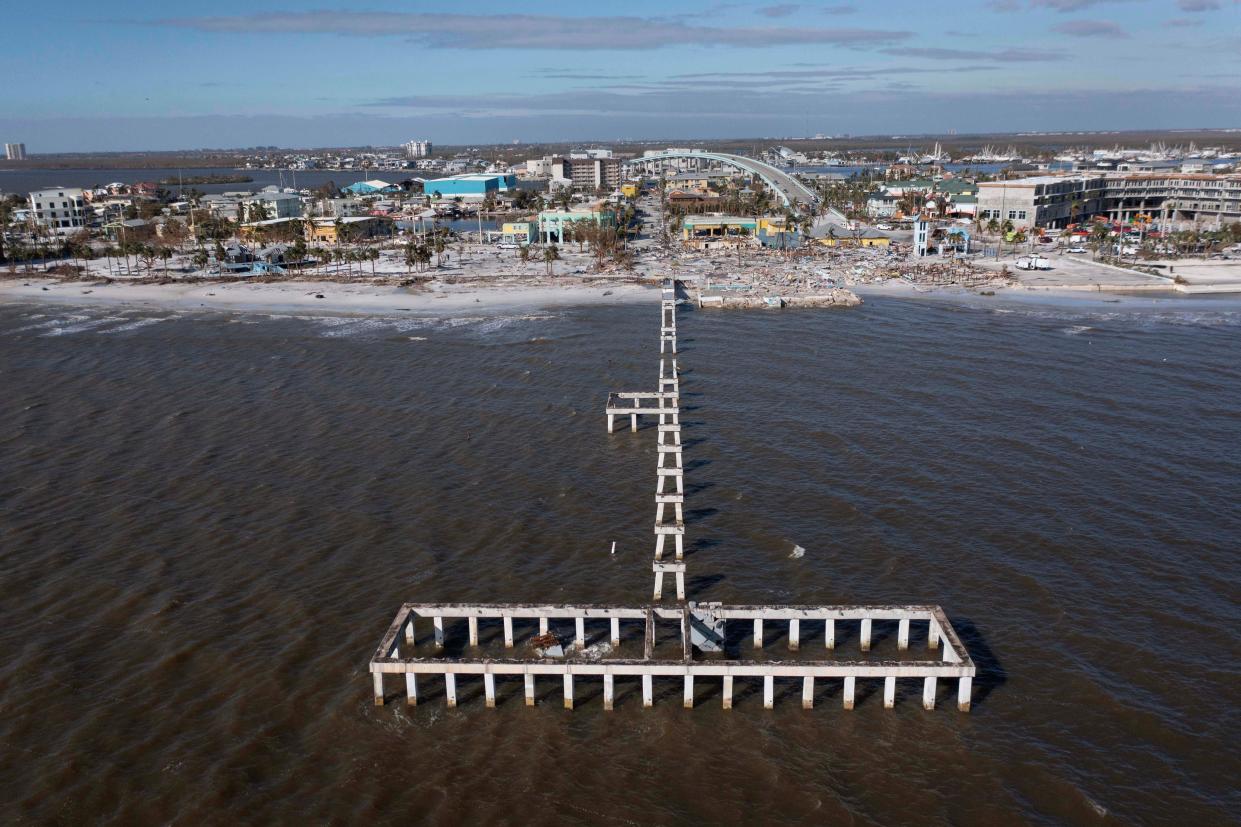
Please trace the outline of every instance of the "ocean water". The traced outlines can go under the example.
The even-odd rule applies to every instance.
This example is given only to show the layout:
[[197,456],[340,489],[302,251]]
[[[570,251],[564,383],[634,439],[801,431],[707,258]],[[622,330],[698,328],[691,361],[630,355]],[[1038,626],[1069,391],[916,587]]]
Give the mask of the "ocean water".
[[[896,709],[884,710],[878,681],[859,681],[857,709],[841,710],[839,682],[820,681],[814,710],[800,709],[800,682],[778,682],[775,710],[763,710],[759,683],[738,681],[735,709],[720,710],[718,687],[699,680],[696,709],[681,709],[679,682],[656,682],[656,707],[643,710],[636,683],[617,681],[617,710],[603,713],[599,685],[579,679],[577,709],[561,709],[558,681],[539,682],[539,706],[525,708],[519,684],[501,681],[498,709],[483,708],[480,685],[461,680],[461,706],[449,710],[434,679],[419,707],[373,706],[367,662],[402,601],[644,602],[649,599],[654,428],[606,435],[602,409],[608,391],[651,388],[657,372],[656,306],[585,308],[460,318],[369,318],[0,304],[0,607],[0,816],[6,823],[861,824],[1226,824],[1239,809],[1238,623],[1241,618],[1241,314],[1234,303],[1003,304],[875,297],[851,311],[682,311],[680,321],[690,597],[748,603],[940,603],[979,665],[971,713],[958,713],[944,681],[936,711],[920,707],[920,682],[899,683]],[[877,627],[876,654],[895,651],[895,631]],[[768,651],[783,650],[781,630],[768,629]],[[803,629],[803,651],[823,641]]]

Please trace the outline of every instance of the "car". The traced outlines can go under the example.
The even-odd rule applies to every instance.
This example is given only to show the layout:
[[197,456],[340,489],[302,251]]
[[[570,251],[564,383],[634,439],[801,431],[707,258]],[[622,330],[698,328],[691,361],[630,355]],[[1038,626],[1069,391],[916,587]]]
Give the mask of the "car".
[[1083,254],[1087,252],[1086,248],[1079,245],[1074,245],[1076,246],[1069,247],[1066,252],[1073,254]]
[[499,249],[508,250],[514,250],[519,249],[521,245],[511,242],[502,242],[497,245]]
[[889,224],[884,223],[876,224],[876,228],[879,230],[889,231],[894,228]]

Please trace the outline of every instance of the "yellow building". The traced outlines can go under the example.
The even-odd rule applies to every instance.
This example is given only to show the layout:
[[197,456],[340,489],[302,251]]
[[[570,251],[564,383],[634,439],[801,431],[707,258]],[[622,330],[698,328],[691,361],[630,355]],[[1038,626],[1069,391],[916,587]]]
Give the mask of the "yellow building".
[[834,234],[828,234],[816,237],[814,240],[825,246],[832,247],[861,246],[866,247],[886,247],[890,245],[891,238],[878,231],[870,229],[852,232],[845,228],[836,229]]
[[[306,227],[306,241],[334,244],[341,241],[352,242],[376,238],[387,237],[392,234],[392,222],[373,216],[349,216],[351,217],[313,219]],[[343,238],[338,237],[338,228],[344,234]]]
[[538,238],[538,222],[530,220],[514,222],[505,222],[502,226],[502,243],[514,243],[526,245],[536,243]]
[[638,193],[638,185],[635,183],[624,183],[620,188],[622,195],[628,198],[636,198]]

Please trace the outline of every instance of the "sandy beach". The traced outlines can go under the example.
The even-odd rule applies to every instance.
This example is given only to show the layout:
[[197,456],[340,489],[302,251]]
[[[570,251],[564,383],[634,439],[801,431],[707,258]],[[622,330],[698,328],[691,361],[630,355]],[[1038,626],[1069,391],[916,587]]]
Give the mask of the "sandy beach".
[[424,287],[413,288],[360,282],[303,281],[172,284],[147,284],[68,282],[45,278],[0,281],[0,302],[48,302],[79,305],[145,306],[175,309],[223,309],[235,311],[306,311],[359,314],[490,312],[553,307],[658,301],[658,287],[617,280],[592,280],[565,279],[560,283],[535,283],[515,277],[509,285],[502,281],[481,285],[450,285],[434,282]]

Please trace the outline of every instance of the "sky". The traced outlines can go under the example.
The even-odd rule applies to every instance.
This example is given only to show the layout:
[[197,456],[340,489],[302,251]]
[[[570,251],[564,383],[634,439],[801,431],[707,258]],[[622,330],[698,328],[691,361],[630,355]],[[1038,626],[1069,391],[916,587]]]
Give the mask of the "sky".
[[5,13],[0,36],[0,141],[23,141],[31,153],[212,148],[392,145],[418,137],[442,144],[744,137],[1241,127],[1241,0],[980,0],[976,2],[713,2],[709,0],[630,0],[626,2],[471,2],[305,3],[262,0],[123,0],[107,3],[61,0],[55,3],[25,3]]

